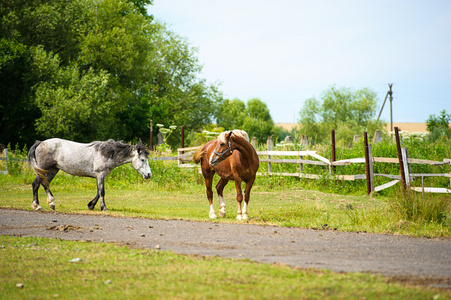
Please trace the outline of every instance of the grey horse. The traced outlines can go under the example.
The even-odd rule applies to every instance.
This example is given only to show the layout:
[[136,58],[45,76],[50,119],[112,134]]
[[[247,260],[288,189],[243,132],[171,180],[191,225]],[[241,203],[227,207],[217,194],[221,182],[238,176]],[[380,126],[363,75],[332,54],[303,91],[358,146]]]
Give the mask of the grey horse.
[[88,144],[75,142],[57,138],[54,138],[43,141],[37,141],[31,148],[28,154],[28,162],[37,175],[32,184],[33,194],[32,208],[39,210],[44,210],[39,204],[38,195],[38,190],[41,184],[42,184],[47,195],[47,202],[51,209],[55,210],[55,204],[54,197],[49,188],[50,183],[60,169],[71,175],[96,178],[97,182],[97,193],[93,200],[88,203],[88,209],[93,210],[99,198],[102,211],[107,209],[104,198],[105,193],[104,184],[105,178],[114,168],[127,163],[131,163],[134,169],[138,171],[145,179],[151,178],[152,174],[149,166],[148,159],[149,152],[140,140],[135,146],[112,140],[104,141],[96,141]]

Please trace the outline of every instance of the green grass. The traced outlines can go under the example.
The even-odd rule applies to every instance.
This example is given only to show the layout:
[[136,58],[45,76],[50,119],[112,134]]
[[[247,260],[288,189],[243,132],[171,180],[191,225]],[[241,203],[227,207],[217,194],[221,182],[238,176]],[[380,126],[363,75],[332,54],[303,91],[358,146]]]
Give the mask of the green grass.
[[[435,296],[439,299],[451,298],[450,292],[393,283],[381,276],[359,273],[339,274],[327,271],[301,270],[279,265],[260,264],[244,260],[236,260],[213,257],[202,257],[178,255],[168,251],[133,249],[112,244],[63,241],[41,238],[0,236],[0,299],[51,299],[55,298],[64,299],[326,299],[431,299]],[[82,258],[80,262],[70,262],[75,258]],[[23,288],[16,287],[17,283],[23,283]]]
[[[392,283],[387,278],[361,273],[339,274],[325,271],[299,270],[283,266],[254,263],[249,261],[176,255],[172,252],[130,249],[111,244],[72,242],[38,238],[0,237],[0,299],[37,298],[91,298],[112,299],[116,298],[229,299],[325,299],[430,299],[439,294],[439,299],[451,299],[449,292]],[[401,190],[369,197],[355,190],[355,184],[327,180],[313,181],[282,177],[267,177],[259,176],[252,191],[248,223],[345,231],[361,231],[434,237],[451,237],[451,210],[450,199],[439,195],[404,194]],[[56,211],[65,213],[102,214],[160,219],[182,219],[209,222],[235,222],[236,211],[235,190],[232,182],[225,189],[228,214],[226,218],[212,221],[207,217],[209,209],[202,177],[197,171],[178,168],[173,162],[150,162],[154,177],[146,182],[128,165],[115,169],[106,181],[106,202],[109,212],[100,212],[99,203],[94,212],[87,210],[87,204],[96,194],[96,184],[94,179],[70,176],[60,172],[50,186],[56,199]],[[12,175],[0,175],[0,207],[6,207],[31,210],[32,193],[30,185],[35,176],[24,164],[17,163],[9,169]],[[39,194],[43,209],[49,210],[42,187]],[[75,256],[84,259],[76,264],[70,262]],[[334,193],[326,193],[315,190],[320,188]],[[24,283],[24,288],[17,288],[16,283]],[[218,208],[218,200],[215,194],[215,207]],[[111,284],[104,283],[111,279]]]
[[[309,228],[324,228],[342,231],[360,231],[434,237],[451,237],[451,207],[449,199],[436,197],[426,200],[420,194],[395,198],[377,195],[369,197],[365,195],[348,195],[330,194],[312,190],[305,190],[295,186],[286,189],[279,187],[269,189],[257,182],[252,191],[249,212],[250,219],[247,223]],[[166,186],[161,178],[147,181],[141,180],[137,174],[132,174],[138,182],[134,183],[122,182],[107,177],[105,202],[110,211],[101,213],[116,216],[139,217],[161,219],[182,219],[211,222],[208,217],[209,207],[202,181],[198,184],[189,182],[179,183],[179,189],[174,189],[171,184],[172,178]],[[67,213],[100,213],[100,203],[93,212],[88,210],[87,204],[94,196],[96,192],[95,179],[80,178],[61,173],[55,179],[51,186],[56,200],[56,211]],[[5,207],[31,210],[32,195],[30,183],[19,183],[11,179],[0,181],[0,207]],[[235,198],[236,194],[233,182],[226,186],[224,195],[227,203],[227,217],[212,222],[235,222],[237,206]],[[41,187],[39,195],[41,204],[45,210],[50,210],[46,202],[46,195]],[[431,208],[431,200],[437,207],[431,209],[438,212],[439,217],[433,218],[437,213],[428,212]],[[218,200],[215,194],[214,208],[218,209]],[[419,215],[417,211],[421,211],[424,215]]]

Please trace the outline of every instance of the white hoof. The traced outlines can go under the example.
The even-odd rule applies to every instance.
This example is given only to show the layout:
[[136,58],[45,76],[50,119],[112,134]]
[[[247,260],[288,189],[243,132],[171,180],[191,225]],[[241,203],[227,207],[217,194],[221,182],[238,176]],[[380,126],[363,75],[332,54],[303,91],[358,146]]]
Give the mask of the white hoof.
[[226,217],[226,213],[225,208],[221,208],[219,211],[219,216],[222,218]]
[[240,215],[239,213],[236,218],[236,220],[240,220],[239,221],[243,220],[242,217],[241,213]]
[[40,205],[33,202],[31,206],[32,208],[38,211],[43,211],[43,209]]
[[242,220],[247,220],[248,219],[248,215],[246,214],[242,214]]
[[217,217],[215,213],[213,212],[211,212],[210,211],[209,216],[211,219],[216,219]]
[[54,200],[47,200],[47,202],[49,206],[52,210],[55,210],[55,204]]

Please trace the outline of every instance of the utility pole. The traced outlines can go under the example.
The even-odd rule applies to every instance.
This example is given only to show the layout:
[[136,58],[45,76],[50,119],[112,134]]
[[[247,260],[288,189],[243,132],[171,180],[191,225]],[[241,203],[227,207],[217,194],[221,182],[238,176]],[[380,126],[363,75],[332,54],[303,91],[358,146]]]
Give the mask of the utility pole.
[[393,84],[388,84],[389,86],[389,90],[387,93],[380,111],[379,115],[377,119],[378,122],[381,115],[383,109],[387,99],[389,96],[390,106],[390,117],[391,131],[393,131],[393,112],[392,108],[393,94],[392,88]]
[[388,95],[389,93],[390,107],[390,112],[391,128],[391,133],[393,130],[393,111],[392,107],[393,95],[392,88],[393,84],[389,84],[389,90]]

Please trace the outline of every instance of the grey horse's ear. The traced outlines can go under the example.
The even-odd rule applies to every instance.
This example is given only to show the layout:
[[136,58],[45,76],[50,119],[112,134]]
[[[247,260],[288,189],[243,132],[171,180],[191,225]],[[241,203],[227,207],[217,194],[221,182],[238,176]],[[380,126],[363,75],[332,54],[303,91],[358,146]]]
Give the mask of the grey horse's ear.
[[142,146],[143,146],[142,141],[143,140],[139,139],[137,145],[135,147],[138,153],[139,154],[140,154]]

